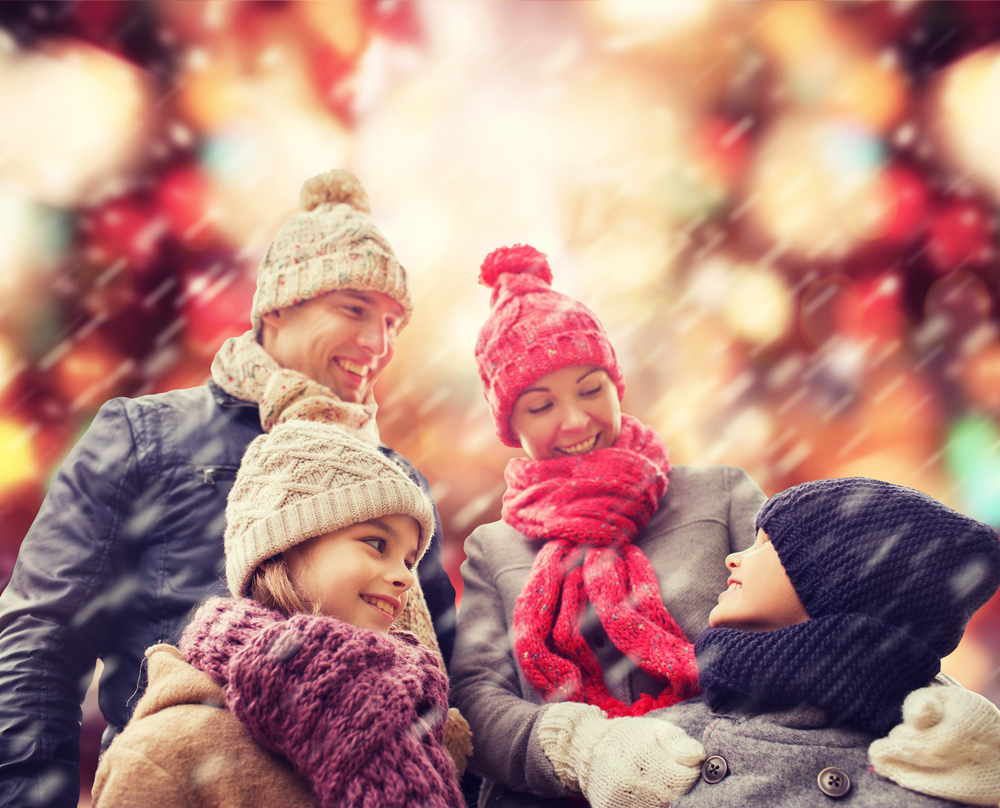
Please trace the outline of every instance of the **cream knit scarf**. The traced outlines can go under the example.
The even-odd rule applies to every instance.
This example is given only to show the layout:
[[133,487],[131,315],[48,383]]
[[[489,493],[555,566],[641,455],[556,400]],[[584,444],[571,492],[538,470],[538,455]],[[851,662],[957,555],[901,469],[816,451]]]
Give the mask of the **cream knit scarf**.
[[376,445],[380,442],[375,418],[377,405],[370,391],[364,403],[344,402],[333,391],[297,371],[281,367],[258,343],[254,331],[250,330],[239,337],[227,339],[214,358],[211,369],[212,378],[223,390],[237,398],[258,403],[262,427],[267,433],[279,423],[294,419],[336,424],[363,441]]

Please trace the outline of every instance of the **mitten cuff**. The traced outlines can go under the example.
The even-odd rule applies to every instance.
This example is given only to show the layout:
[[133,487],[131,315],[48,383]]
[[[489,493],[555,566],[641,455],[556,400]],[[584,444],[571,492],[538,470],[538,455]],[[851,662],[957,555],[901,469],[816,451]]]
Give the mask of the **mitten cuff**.
[[538,736],[544,752],[560,781],[569,789],[580,792],[584,790],[587,778],[584,770],[594,747],[612,724],[605,712],[596,706],[570,702],[553,704],[545,710],[541,717],[538,728]]

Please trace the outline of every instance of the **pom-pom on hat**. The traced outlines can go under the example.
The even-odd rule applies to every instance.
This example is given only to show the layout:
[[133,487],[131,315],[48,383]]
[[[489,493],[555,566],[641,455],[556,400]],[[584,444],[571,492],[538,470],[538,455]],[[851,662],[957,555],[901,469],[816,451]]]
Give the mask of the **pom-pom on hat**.
[[617,388],[619,400],[624,396],[625,382],[616,355],[599,320],[587,307],[574,299],[551,289],[552,274],[545,255],[529,245],[498,248],[489,254],[481,265],[479,283],[491,289],[491,313],[479,332],[475,352],[480,377],[498,437],[506,446],[519,447],[520,442],[510,429],[509,422],[514,403],[524,389],[545,375],[569,366],[588,365],[605,368]]
[[300,212],[288,219],[273,240],[258,268],[257,286],[251,309],[252,330],[259,332],[262,315],[340,289],[382,292],[399,303],[404,312],[402,326],[408,322],[412,309],[407,274],[397,259],[389,243],[373,223],[368,195],[358,179],[347,170],[335,169],[307,180],[300,190]]
[[955,650],[973,613],[990,599],[1000,586],[1000,542],[996,529],[954,511],[929,496],[909,488],[866,478],[844,478],[809,482],[788,489],[767,500],[756,516],[756,527],[766,532],[810,619],[837,614],[865,615],[880,619],[923,641],[941,657]]
[[255,439],[246,451],[227,502],[224,540],[228,586],[234,597],[246,596],[253,571],[264,561],[309,539],[355,524],[396,514],[411,515],[420,526],[418,558],[424,554],[436,526],[431,502],[401,468],[372,445],[355,438],[336,425],[291,419],[274,427],[270,432]]

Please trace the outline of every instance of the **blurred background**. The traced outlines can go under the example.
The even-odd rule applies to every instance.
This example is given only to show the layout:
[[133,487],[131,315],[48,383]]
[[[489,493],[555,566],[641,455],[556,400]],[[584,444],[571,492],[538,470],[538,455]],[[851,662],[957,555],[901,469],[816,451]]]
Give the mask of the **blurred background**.
[[[376,389],[383,440],[411,459],[430,479],[445,527],[446,565],[459,591],[463,541],[478,524],[498,518],[508,451],[495,438],[472,358],[476,332],[488,313],[488,291],[475,283],[480,261],[495,247],[526,241],[549,255],[557,289],[583,300],[605,323],[629,381],[624,408],[666,436],[674,463],[743,466],[768,494],[816,477],[864,475],[915,487],[974,517],[1000,527],[1000,255],[1000,2],[719,2],[715,0],[548,2],[0,2],[0,588],[5,584],[52,474],[104,400],[202,384],[221,341],[246,329],[257,264],[280,224],[295,210],[302,180],[336,166],[354,171],[369,191],[374,218],[411,274],[417,311]],[[1000,704],[1000,601],[980,610],[945,670]],[[101,719],[90,699],[84,713],[85,804]]]

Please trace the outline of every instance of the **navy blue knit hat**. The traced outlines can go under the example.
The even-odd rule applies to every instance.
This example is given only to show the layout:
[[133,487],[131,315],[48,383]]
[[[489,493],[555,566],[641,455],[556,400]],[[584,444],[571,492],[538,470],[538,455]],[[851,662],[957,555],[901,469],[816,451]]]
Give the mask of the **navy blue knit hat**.
[[867,478],[846,478],[808,482],[788,489],[767,500],[756,517],[756,528],[766,531],[807,613],[812,619],[837,614],[860,614],[878,618],[923,641],[941,657],[951,653],[959,643],[969,619],[1000,588],[1000,543],[996,529],[958,513],[919,491]]

